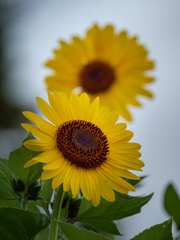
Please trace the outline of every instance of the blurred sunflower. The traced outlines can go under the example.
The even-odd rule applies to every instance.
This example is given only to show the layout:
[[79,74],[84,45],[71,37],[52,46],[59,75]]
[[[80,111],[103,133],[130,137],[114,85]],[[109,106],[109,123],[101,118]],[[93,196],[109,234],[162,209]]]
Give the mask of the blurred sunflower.
[[63,190],[68,191],[70,187],[74,198],[80,189],[87,200],[92,200],[95,207],[99,204],[101,196],[108,201],[115,201],[113,189],[117,191],[125,194],[129,191],[135,191],[134,187],[122,178],[135,179],[140,179],[135,175],[127,170],[136,170],[140,171],[144,164],[139,158],[141,155],[139,151],[141,146],[136,143],[129,142],[133,135],[132,131],[127,131],[125,123],[116,123],[118,116],[118,111],[111,112],[107,107],[99,108],[99,100],[98,96],[90,105],[88,94],[82,93],[79,97],[73,92],[69,99],[65,94],[56,92],[52,94],[48,91],[49,105],[42,98],[37,98],[37,103],[41,111],[50,122],[44,120],[35,114],[27,111],[23,112],[24,116],[37,125],[37,127],[30,124],[21,124],[25,129],[32,132],[38,139],[29,140],[23,143],[28,148],[35,151],[41,151],[41,153],[26,163],[24,167],[28,167],[39,162],[46,163],[41,178],[43,180],[53,178],[52,184],[53,190],[63,183]]
[[47,89],[51,91],[70,91],[77,87],[81,87],[81,91],[88,93],[93,100],[96,96],[100,96],[102,106],[108,106],[112,110],[118,110],[121,116],[127,120],[131,121],[132,117],[128,109],[128,105],[141,106],[140,102],[136,99],[138,95],[142,95],[151,98],[152,94],[145,87],[146,84],[151,82],[155,79],[152,77],[146,76],[145,72],[151,69],[153,69],[154,65],[153,61],[149,61],[147,57],[147,52],[144,46],[137,43],[137,37],[130,38],[125,31],[115,34],[113,26],[110,25],[100,28],[96,25],[87,31],[85,38],[73,37],[70,44],[60,40],[61,48],[54,51],[55,55],[53,59],[46,62],[46,66],[54,70],[53,76],[46,77]]

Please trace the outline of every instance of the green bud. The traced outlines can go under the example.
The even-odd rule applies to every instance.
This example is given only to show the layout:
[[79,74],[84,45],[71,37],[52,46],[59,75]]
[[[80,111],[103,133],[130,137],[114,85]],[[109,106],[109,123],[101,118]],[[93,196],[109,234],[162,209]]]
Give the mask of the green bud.
[[38,181],[36,181],[32,183],[29,187],[28,191],[32,191],[30,190],[32,189],[36,186],[38,185]]
[[20,190],[22,193],[25,189],[25,185],[23,181],[22,181],[19,177],[16,181],[18,189],[20,189]]
[[25,187],[25,186],[21,179],[19,178],[17,178],[17,179],[13,177],[12,181],[11,182],[12,187],[14,192],[17,196],[20,196],[23,191],[24,193]]
[[42,190],[40,185],[36,185],[38,186],[33,187],[35,188],[29,189],[28,193],[32,196],[36,196],[40,194]]
[[40,194],[42,190],[42,188],[40,184],[39,186],[37,181],[36,181],[32,184],[31,185],[28,190],[28,194],[29,194],[28,200],[33,200],[35,201],[40,198]]

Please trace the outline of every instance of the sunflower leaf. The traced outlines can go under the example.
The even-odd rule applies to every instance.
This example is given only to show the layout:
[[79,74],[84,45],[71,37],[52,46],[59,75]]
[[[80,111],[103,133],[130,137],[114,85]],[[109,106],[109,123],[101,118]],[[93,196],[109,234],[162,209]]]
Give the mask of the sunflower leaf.
[[36,203],[36,201],[28,201],[27,204],[27,209],[33,212],[39,212],[40,213],[41,212],[38,207]]
[[36,201],[37,206],[38,205],[42,207],[49,216],[49,212],[48,208],[52,195],[53,191],[52,186],[52,179],[48,179],[50,180],[46,180],[42,181],[42,191],[40,195],[43,198]]
[[77,227],[72,224],[63,222],[58,222],[59,225],[61,229],[66,236],[68,240],[85,240],[83,239],[90,240],[107,240],[109,239],[100,234],[98,234],[90,230],[91,231],[85,230],[87,229]]
[[53,191],[52,184],[52,179],[50,179],[42,181],[42,191],[40,195],[42,195],[40,196],[44,198],[42,199],[44,199],[49,203],[51,199]]
[[8,160],[6,159],[0,158],[0,180],[3,180],[5,182],[9,185],[11,185],[12,176],[12,172],[9,168],[8,164]]
[[141,186],[142,180],[146,178],[147,176],[146,174],[145,176],[141,176],[140,179],[141,180],[137,180],[127,179],[127,183],[128,181],[131,185],[136,186],[136,188]]
[[[12,199],[14,200],[9,199],[7,200],[0,200],[0,206],[3,207],[10,207],[20,209],[20,202],[17,201],[17,199]],[[37,206],[36,204],[37,203],[33,201],[29,201],[28,203],[27,201],[27,206],[28,210],[32,211],[33,212],[40,212],[40,211]]]
[[151,198],[153,194],[143,197],[132,197],[128,195],[120,194],[116,194],[116,198],[115,202],[109,202],[103,199],[102,198],[100,204],[96,207],[93,206],[93,204],[84,198],[82,200],[79,211],[75,220],[76,221],[92,220],[94,219],[96,220],[100,220],[104,221],[109,220],[116,220],[124,218],[135,214],[140,212],[141,211],[141,207],[145,205]]
[[169,184],[165,192],[164,201],[164,205],[166,210],[170,216],[173,216],[173,218],[177,225],[178,229],[180,229],[180,199],[173,185],[171,184]]
[[93,220],[95,219],[91,220],[87,219],[86,220],[82,220],[81,222],[91,227],[101,231],[109,233],[115,235],[122,235],[119,231],[116,225],[113,221],[109,220],[104,221],[102,220]]
[[141,233],[130,240],[145,240],[143,239],[149,240],[153,239],[154,240],[173,240],[171,229],[172,225],[172,219],[169,219],[169,220],[151,227],[151,228],[145,230]]
[[[28,149],[23,145],[21,147],[17,149],[10,153],[8,164],[9,162],[9,165],[10,169],[22,180],[27,187],[28,187],[36,180],[40,177],[42,172],[42,168],[43,164],[42,163],[38,163],[28,168],[23,169],[26,162],[27,162],[40,153],[41,152],[38,152],[32,151]],[[30,132],[28,136],[24,141],[26,141],[32,139],[34,139],[33,135]]]
[[10,186],[6,183],[5,182],[0,180],[0,197],[1,201],[2,199],[6,200],[5,199],[9,200],[7,199],[11,200],[15,199],[15,196],[13,194],[11,186]]
[[49,233],[49,229],[47,228],[43,230],[38,233],[34,240],[48,240]]
[[11,200],[16,199],[13,193],[11,183],[12,177],[12,173],[8,166],[8,161],[9,160],[0,158],[0,200],[7,199]]
[[14,240],[21,240],[19,239],[28,240],[33,240],[37,233],[48,226],[50,222],[49,218],[45,215],[41,213],[37,213],[29,211],[25,211],[21,209],[17,209],[8,207],[0,207],[0,239],[9,240],[13,239]]

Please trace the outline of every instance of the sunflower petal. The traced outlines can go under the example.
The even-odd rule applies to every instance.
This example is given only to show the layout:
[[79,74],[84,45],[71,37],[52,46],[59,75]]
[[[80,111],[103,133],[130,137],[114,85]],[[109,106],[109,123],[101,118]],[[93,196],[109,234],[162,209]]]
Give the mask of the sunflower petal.
[[55,140],[50,139],[52,140],[49,141],[45,140],[40,139],[42,140],[36,139],[33,139],[29,140],[23,143],[24,146],[31,150],[36,151],[45,151],[54,150],[56,146],[56,144]]
[[89,108],[87,114],[87,120],[93,123],[96,121],[98,115],[99,105],[99,97],[97,97],[92,103]]
[[46,121],[35,114],[31,112],[27,111],[24,111],[23,114],[24,116],[35,124],[39,127],[41,131],[47,134],[52,137],[54,137],[55,134],[57,129],[56,127]]
[[26,168],[38,163],[39,162],[32,159],[28,161],[24,166],[24,168]]
[[80,176],[79,172],[77,168],[75,168],[73,173],[71,177],[71,181],[70,185],[71,183],[71,188],[73,196],[74,199],[77,195],[80,189]]

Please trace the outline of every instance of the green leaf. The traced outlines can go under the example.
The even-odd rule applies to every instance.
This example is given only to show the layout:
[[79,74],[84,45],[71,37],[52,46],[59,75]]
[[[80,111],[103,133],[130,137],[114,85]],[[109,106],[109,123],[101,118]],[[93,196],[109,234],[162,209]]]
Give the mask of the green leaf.
[[28,201],[27,204],[27,209],[33,212],[41,212],[36,204],[36,201]]
[[75,218],[78,212],[81,202],[81,198],[74,198],[76,199],[71,198],[69,203],[68,210],[68,218],[73,219]]
[[[15,199],[13,200],[0,200],[0,207],[11,207],[20,209],[20,202],[19,202]],[[34,201],[29,201],[28,203],[27,201],[27,206],[28,210],[35,212],[40,212],[40,211]]]
[[116,225],[113,221],[107,220],[106,221],[102,220],[98,220],[92,219],[94,220],[88,219],[84,220],[81,220],[81,222],[91,227],[99,230],[105,232],[115,235],[121,235]]
[[1,201],[3,199],[10,199],[8,200],[12,199],[11,200],[15,199],[15,195],[14,197],[11,187],[12,186],[10,186],[6,183],[5,182],[0,180],[0,197]]
[[180,199],[175,189],[172,184],[169,184],[165,192],[164,201],[164,205],[166,210],[170,216],[173,216],[173,218],[176,223],[178,227],[179,230],[180,228]]
[[20,205],[16,199],[12,200],[0,200],[0,207],[9,207],[20,208]]
[[[38,163],[28,168],[23,169],[26,162],[27,162],[40,153],[41,152],[38,152],[32,151],[28,149],[23,145],[21,147],[17,149],[10,153],[8,164],[9,162],[9,165],[10,169],[23,181],[27,188],[36,180],[41,176],[42,171],[43,163]],[[28,136],[24,141],[24,142],[31,139],[34,139],[33,135],[30,132]]]
[[87,229],[77,227],[69,223],[62,222],[58,222],[59,226],[66,236],[68,240],[100,240],[107,240],[109,239],[105,237],[100,234],[96,234],[96,233],[90,230],[91,231],[85,230]]
[[100,204],[96,207],[93,206],[92,203],[84,198],[82,199],[79,211],[75,220],[76,221],[80,221],[80,222],[88,219],[103,220],[103,221],[108,220],[116,220],[124,218],[135,214],[140,212],[141,211],[141,207],[145,205],[151,198],[153,194],[143,197],[132,197],[127,195],[121,194],[117,194],[116,192],[116,198],[115,202],[109,202],[103,199],[102,198]]
[[45,199],[49,204],[52,196],[53,191],[52,184],[52,179],[48,179],[50,180],[46,180],[42,181],[42,188],[41,197]]
[[8,166],[8,161],[9,160],[5,159],[0,158],[0,200],[7,199],[15,199],[15,196],[14,196],[11,184],[12,177],[12,173]]
[[136,186],[136,188],[141,186],[141,184],[142,180],[146,178],[148,176],[144,175],[146,176],[142,176],[141,175],[140,180],[138,180],[126,179],[128,183],[129,182],[131,185]]
[[29,211],[25,211],[21,209],[17,209],[8,207],[0,207],[0,239],[3,240],[21,240],[19,239],[28,240],[33,240],[37,233],[48,226],[50,222],[49,218],[45,215],[41,213],[36,213]]
[[49,230],[48,228],[47,228],[43,230],[38,233],[34,240],[48,240]]
[[172,223],[172,219],[169,219],[169,220],[162,223],[154,226],[149,229],[144,230],[143,232],[136,236],[132,239],[130,240],[173,240],[172,234],[171,231]]
[[43,199],[40,199],[36,201],[36,204],[43,208],[47,214],[48,215],[49,215],[49,211],[48,209],[49,205],[52,195],[53,191],[52,186],[52,179],[50,179],[48,180],[42,181],[42,191],[40,195]]
[[9,168],[8,164],[8,160],[6,159],[4,159],[0,158],[0,180],[2,180],[8,184],[9,185],[11,185],[12,176],[12,172]]

